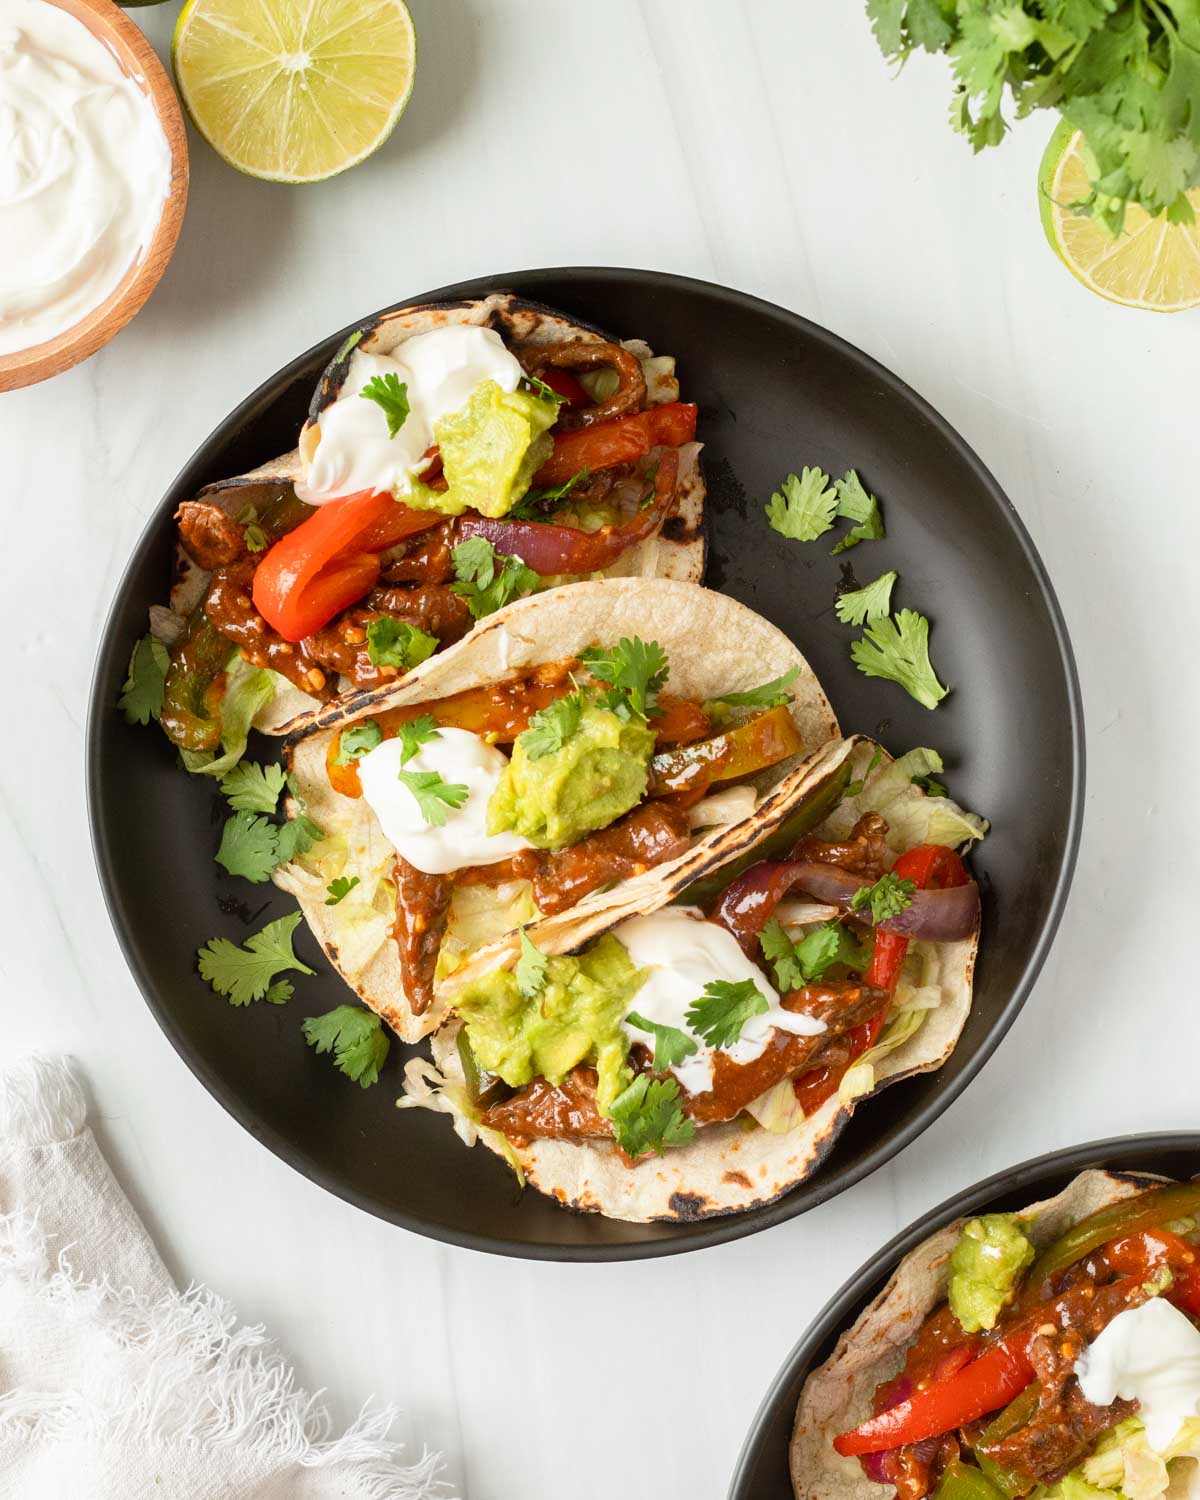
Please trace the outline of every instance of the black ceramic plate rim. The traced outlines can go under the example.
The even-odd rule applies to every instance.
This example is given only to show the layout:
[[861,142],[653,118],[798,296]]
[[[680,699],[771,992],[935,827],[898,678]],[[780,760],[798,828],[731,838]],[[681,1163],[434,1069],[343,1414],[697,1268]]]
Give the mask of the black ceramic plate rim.
[[619,1245],[529,1244],[484,1233],[460,1232],[348,1188],[294,1143],[263,1123],[219,1075],[190,1052],[138,955],[99,811],[102,801],[98,724],[111,709],[104,686],[112,678],[116,655],[128,645],[111,634],[120,601],[148,551],[152,549],[169,500],[213,448],[256,419],[323,349],[326,363],[353,331],[395,309],[438,301],[468,299],[507,288],[536,301],[538,278],[600,284],[634,278],[661,289],[699,292],[790,324],[803,336],[857,362],[867,376],[914,406],[975,475],[1008,523],[1037,586],[1051,622],[1067,688],[1071,751],[1067,839],[1039,938],[1004,1007],[959,1076],[917,1111],[910,1122],[848,1170],[837,1171],[835,1151],[802,1198],[790,1193],[756,1211],[752,1232],[769,1228],[816,1207],[862,1180],[904,1149],[948,1108],[981,1070],[1012,1025],[1039,974],[1059,926],[1074,873],[1081,836],[1086,764],[1082,699],[1074,655],[1056,593],[1024,523],[995,478],[957,431],[914,389],[856,346],[789,309],[737,289],[674,273],[631,268],[574,266],[513,271],[453,284],[401,300],[353,322],[316,343],[265,380],[206,436],[172,481],[141,532],[107,612],[90,690],[86,732],[86,791],[93,852],[105,904],[125,961],[157,1023],[191,1072],[234,1119],[278,1157],[329,1192],[367,1213],[447,1244],[516,1258],[566,1262],[621,1261],[680,1254],[729,1242],[750,1232],[742,1214],[714,1218],[685,1237]]
[[992,1203],[1068,1173],[1072,1177],[1089,1168],[1107,1168],[1116,1172],[1155,1171],[1151,1158],[1170,1152],[1191,1151],[1200,1155],[1200,1132],[1154,1132],[1108,1138],[1078,1145],[1059,1148],[1016,1164],[961,1190],[915,1220],[854,1271],[811,1321],[785,1360],[760,1403],[738,1457],[728,1492],[728,1500],[750,1500],[750,1491],[744,1489],[765,1428],[772,1420],[775,1406],[830,1339],[839,1335],[850,1323],[856,1308],[879,1289],[901,1259],[954,1219],[989,1208]]

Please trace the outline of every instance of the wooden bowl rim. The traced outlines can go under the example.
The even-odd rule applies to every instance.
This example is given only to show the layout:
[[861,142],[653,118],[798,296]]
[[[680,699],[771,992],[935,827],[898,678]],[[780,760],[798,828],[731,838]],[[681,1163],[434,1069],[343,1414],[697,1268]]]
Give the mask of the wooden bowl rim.
[[0,356],[0,393],[34,384],[79,364],[110,341],[141,309],[160,279],[177,243],[188,196],[189,171],[186,132],[180,104],[165,69],[141,29],[113,0],[48,0],[81,21],[113,55],[119,66],[149,97],[168,143],[171,159],[171,183],[158,223],[148,246],[109,295],[79,321],[50,340]]

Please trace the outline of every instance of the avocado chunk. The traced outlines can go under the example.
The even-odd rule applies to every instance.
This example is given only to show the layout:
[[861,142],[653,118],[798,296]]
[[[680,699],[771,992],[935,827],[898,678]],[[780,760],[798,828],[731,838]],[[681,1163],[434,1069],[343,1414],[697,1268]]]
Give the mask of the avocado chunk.
[[631,1078],[625,1063],[629,1043],[620,1025],[647,973],[635,966],[621,942],[606,934],[577,956],[552,956],[548,959],[545,984],[535,997],[522,996],[514,973],[503,970],[492,971],[469,984],[456,999],[455,1008],[465,1025],[470,1048],[479,1068],[517,1089],[538,1076],[558,1085],[577,1064],[590,1062],[599,1074],[597,1101],[603,1114]]
[[456,515],[470,509],[490,518],[504,516],[526,492],[535,473],[549,455],[554,443],[547,433],[557,416],[556,404],[522,390],[507,393],[492,379],[480,382],[463,408],[439,418],[434,427],[448,489],[438,492],[417,481],[402,498],[410,507]]
[[992,1328],[1007,1301],[1016,1278],[1034,1260],[1035,1248],[1022,1230],[1015,1214],[984,1214],[967,1222],[950,1257],[948,1298],[951,1309],[965,1332],[974,1332]]
[[584,706],[577,728],[558,750],[532,759],[520,737],[515,741],[512,758],[490,800],[486,826],[489,835],[512,830],[540,849],[557,849],[576,842],[589,833],[606,827],[638,804],[645,794],[655,737],[653,731],[641,723],[621,719],[617,714],[593,701]]

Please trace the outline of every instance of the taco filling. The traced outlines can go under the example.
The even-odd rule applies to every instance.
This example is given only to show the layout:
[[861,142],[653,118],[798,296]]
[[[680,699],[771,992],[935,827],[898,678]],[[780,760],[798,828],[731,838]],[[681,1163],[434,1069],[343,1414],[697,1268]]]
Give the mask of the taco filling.
[[517,597],[622,567],[673,518],[683,489],[696,489],[696,406],[680,402],[672,362],[592,337],[506,343],[493,326],[447,321],[376,353],[370,334],[334,364],[300,439],[290,482],[267,473],[211,487],[176,513],[183,578],[199,582],[199,597],[155,613],[154,630],[171,650],[160,724],[194,769],[231,747],[248,678],[260,726],[276,693],[291,706],[284,719],[351,689],[385,685],[468,632],[476,621]]
[[902,1367],[875,1386],[867,1419],[831,1438],[836,1454],[860,1460],[865,1477],[905,1500],[1005,1500],[1035,1494],[1039,1500],[1151,1500],[1165,1494],[1193,1494],[1200,1448],[1200,1182],[1155,1185],[1077,1219],[1047,1240],[1038,1233],[1040,1214],[988,1213],[962,1224],[945,1267],[943,1291],[904,1353]]
[[326,749],[325,769],[330,789],[342,798],[366,800],[394,852],[388,877],[395,891],[394,937],[408,1003],[415,1016],[430,1009],[436,980],[463,960],[462,913],[478,913],[481,887],[493,892],[496,905],[526,921],[566,912],[588,895],[678,858],[691,847],[693,831],[730,823],[751,812],[757,799],[747,779],[803,752],[803,740],[789,709],[789,687],[799,669],[747,695],[764,706],[731,709],[721,701],[702,703],[663,691],[669,664],[660,643],[635,637],[593,646],[575,657],[544,664],[528,673],[440,698],[380,710],[333,733]]
[[[601,936],[567,954],[546,955],[524,940],[516,967],[494,966],[454,992],[451,1003],[459,1024],[452,1046],[435,1038],[440,1078],[422,1064],[410,1070],[407,1104],[452,1110],[468,1140],[479,1134],[547,1190],[565,1197],[564,1181],[573,1182],[572,1202],[628,1217],[655,1217],[636,1191],[639,1161],[664,1159],[645,1182],[655,1204],[661,1195],[651,1179],[673,1162],[697,1213],[746,1207],[764,1190],[747,1172],[773,1172],[766,1196],[774,1196],[812,1169],[806,1134],[838,1128],[822,1118],[828,1106],[842,1115],[888,1075],[893,1057],[901,1071],[934,1064],[947,1053],[969,1006],[969,974],[979,916],[979,891],[955,847],[982,836],[988,826],[942,796],[926,796],[913,783],[932,761],[923,750],[893,763],[867,742],[841,742],[820,759],[787,817],[751,850],[677,892],[675,902],[627,914]],[[939,1009],[938,1042],[925,1057],[918,1034]],[[698,1207],[697,1183],[722,1177],[721,1193]],[[699,1171],[695,1155],[712,1138],[715,1162]],[[755,1155],[746,1132],[780,1143]]]

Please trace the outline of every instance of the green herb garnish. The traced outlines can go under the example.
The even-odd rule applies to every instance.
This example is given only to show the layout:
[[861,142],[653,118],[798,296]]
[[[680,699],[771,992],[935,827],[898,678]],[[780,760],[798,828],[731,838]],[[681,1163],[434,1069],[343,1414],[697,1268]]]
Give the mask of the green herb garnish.
[[422,817],[427,824],[439,827],[444,826],[447,820],[447,808],[460,809],[468,799],[469,789],[466,785],[446,783],[436,771],[424,772],[399,770],[398,779],[413,793]]
[[678,1085],[674,1079],[657,1079],[643,1073],[617,1097],[612,1106],[610,1115],[617,1144],[633,1159],[651,1149],[661,1156],[665,1147],[684,1145],[695,1136],[695,1125],[682,1112]]
[[884,617],[889,613],[891,593],[898,576],[894,570],[883,574],[872,582],[856,590],[843,592],[836,598],[835,609],[838,619],[845,624],[862,625],[867,621]]
[[836,490],[831,487],[829,477],[820,468],[804,467],[800,476],[789,474],[778,491],[773,494],[765,509],[770,526],[783,536],[800,541],[813,541],[832,528],[837,510],[838,498]]
[[892,871],[887,871],[873,885],[861,887],[855,892],[850,904],[852,912],[859,913],[869,909],[873,924],[877,925],[897,915],[911,904],[916,885],[913,880],[899,877]]
[[360,397],[375,402],[383,411],[387,421],[389,439],[394,439],[410,413],[406,383],[401,382],[395,372],[382,375],[376,375],[366,382],[359,393]]
[[851,644],[851,656],[856,666],[867,676],[890,680],[901,686],[919,703],[932,711],[949,691],[940,683],[930,661],[928,649],[929,623],[927,618],[910,609],[902,609],[895,616],[882,618],[866,626],[863,638]]
[[164,699],[165,681],[170,664],[170,657],[167,647],[153,635],[146,635],[137,642],[131,654],[125,683],[119,698],[119,706],[127,722],[131,724],[143,724],[159,719]]
[[436,650],[439,643],[436,637],[408,622],[385,615],[371,621],[366,628],[368,658],[375,666],[391,666],[402,672],[407,672],[430,657]]
[[705,986],[703,996],[690,1005],[685,1015],[691,1029],[712,1048],[728,1048],[738,1040],[747,1022],[754,1016],[765,1013],[769,1008],[769,1002],[752,980],[737,981],[713,981]]
[[224,938],[213,939],[197,952],[199,972],[212,988],[236,1006],[244,1006],[264,998],[270,1003],[284,1003],[294,991],[287,981],[273,982],[281,971],[293,970],[310,975],[315,972],[296,958],[292,945],[292,935],[302,918],[299,911],[270,923],[240,946]]
[[631,1011],[625,1018],[625,1024],[652,1035],[654,1039],[653,1067],[656,1072],[666,1072],[698,1051],[697,1043],[681,1029],[648,1020],[635,1011]]
[[323,1015],[306,1019],[301,1027],[306,1040],[319,1053],[334,1053],[335,1066],[363,1088],[374,1084],[389,1053],[390,1043],[378,1016],[357,1006],[342,1005]]

